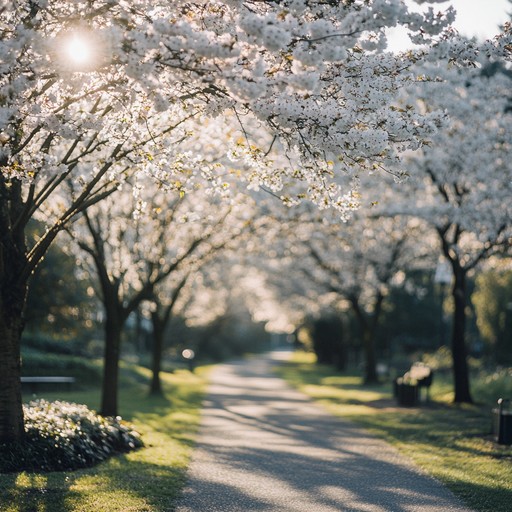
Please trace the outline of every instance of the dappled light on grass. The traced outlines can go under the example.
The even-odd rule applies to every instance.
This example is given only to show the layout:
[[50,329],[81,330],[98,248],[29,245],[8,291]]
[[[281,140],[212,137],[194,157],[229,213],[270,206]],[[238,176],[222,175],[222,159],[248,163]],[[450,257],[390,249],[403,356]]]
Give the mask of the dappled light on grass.
[[[148,396],[147,370],[137,367],[135,376],[126,375],[124,380],[131,384],[120,391],[120,407],[123,418],[131,422],[142,435],[145,445],[143,449],[110,459],[93,468],[72,472],[49,473],[44,475],[35,475],[28,473],[0,475],[0,511],[5,512],[25,512],[29,511],[56,512],[155,512],[170,509],[185,480],[185,472],[191,453],[194,435],[197,428],[205,381],[205,369],[199,368],[194,374],[179,370],[172,374],[162,373],[163,397]],[[66,400],[88,403],[92,408],[97,405],[98,390],[66,393]]]
[[[352,412],[360,414],[373,414],[373,408],[367,407],[369,403],[389,398],[388,389],[377,386],[362,386],[362,377],[358,375],[348,375],[334,374],[330,366],[314,364],[315,360],[314,354],[299,352],[294,354],[292,362],[281,366],[279,370],[280,375],[310,396],[316,399],[333,412],[348,413]],[[340,406],[344,409],[339,411]]]

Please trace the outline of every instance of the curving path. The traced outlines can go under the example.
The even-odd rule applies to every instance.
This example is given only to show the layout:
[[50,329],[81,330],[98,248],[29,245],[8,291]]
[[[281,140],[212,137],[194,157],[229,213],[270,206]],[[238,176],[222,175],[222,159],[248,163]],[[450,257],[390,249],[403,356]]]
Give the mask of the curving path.
[[292,389],[272,372],[272,366],[287,356],[285,352],[273,352],[262,357],[221,365],[214,370],[204,409],[198,443],[189,471],[189,481],[177,506],[177,512],[248,512],[253,511],[290,512],[471,512],[436,480],[423,474],[409,461],[388,444],[372,436],[353,424],[330,415],[304,395]]

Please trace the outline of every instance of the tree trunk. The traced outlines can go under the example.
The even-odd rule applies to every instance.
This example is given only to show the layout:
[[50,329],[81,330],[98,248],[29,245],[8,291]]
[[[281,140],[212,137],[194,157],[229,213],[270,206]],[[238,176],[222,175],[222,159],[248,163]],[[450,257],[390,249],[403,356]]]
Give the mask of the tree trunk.
[[152,378],[150,386],[150,394],[155,395],[162,395],[162,389],[160,376],[163,348],[165,325],[161,320],[157,311],[152,313],[153,338],[152,355]]
[[372,330],[367,328],[363,328],[362,333],[363,345],[365,361],[365,368],[364,383],[369,384],[378,383],[378,376],[376,366],[376,355],[374,337]]
[[369,384],[378,383],[377,363],[376,359],[375,340],[375,334],[380,316],[382,306],[383,296],[379,293],[376,298],[373,310],[373,314],[369,315],[364,312],[357,298],[351,298],[350,301],[360,326],[365,363],[364,383]]
[[106,305],[105,338],[104,367],[102,389],[102,396],[100,414],[103,416],[118,416],[118,383],[121,335],[122,329],[124,323],[116,305]]
[[[20,441],[24,435],[24,423],[21,390],[21,363],[20,350],[21,336],[23,329],[23,312],[25,304],[27,288],[27,280],[20,277],[26,265],[26,247],[24,229],[23,225],[13,227],[13,219],[17,218],[22,207],[21,192],[21,185],[14,180],[8,187],[0,172],[0,441]],[[0,160],[0,165],[6,164]]]
[[458,265],[453,265],[454,275],[454,283],[452,291],[454,302],[454,314],[453,319],[452,342],[453,371],[455,395],[454,402],[459,403],[473,403],[470,391],[469,380],[469,370],[467,360],[467,351],[465,339],[466,323],[466,271]]
[[21,375],[20,354],[20,341],[22,330],[21,310],[19,314],[11,313],[4,305],[0,303],[0,442],[20,441],[24,435],[24,421],[22,403],[20,375]]

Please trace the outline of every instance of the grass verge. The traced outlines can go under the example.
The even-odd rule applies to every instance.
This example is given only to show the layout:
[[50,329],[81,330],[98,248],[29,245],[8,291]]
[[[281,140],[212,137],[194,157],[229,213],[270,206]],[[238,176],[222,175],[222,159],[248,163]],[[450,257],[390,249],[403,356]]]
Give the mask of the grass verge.
[[314,355],[299,352],[288,362],[283,364],[278,370],[281,376],[294,386],[318,401],[334,414],[360,424],[397,447],[399,451],[413,459],[420,467],[445,484],[470,507],[482,512],[510,512],[512,505],[512,447],[497,445],[490,434],[491,422],[489,406],[456,406],[446,401],[446,387],[440,386],[438,395],[434,392],[431,402],[414,408],[397,407],[392,397],[391,385],[373,386],[362,386],[360,376],[339,375],[332,367],[314,364]]
[[[71,472],[58,472],[43,474],[21,473],[0,475],[0,511],[5,512],[155,512],[172,510],[175,501],[185,481],[185,475],[199,421],[201,404],[206,380],[206,369],[200,368],[193,374],[185,370],[179,370],[172,374],[162,373],[164,395],[160,397],[149,397],[147,382],[133,383],[128,387],[122,388],[120,394],[120,413],[123,418],[132,423],[137,431],[141,433],[145,444],[143,449],[113,458],[92,468]],[[83,403],[96,410],[99,405],[99,390],[55,394],[45,393],[42,397],[51,400],[61,399],[72,402]],[[143,378],[147,371],[139,367],[138,374]]]

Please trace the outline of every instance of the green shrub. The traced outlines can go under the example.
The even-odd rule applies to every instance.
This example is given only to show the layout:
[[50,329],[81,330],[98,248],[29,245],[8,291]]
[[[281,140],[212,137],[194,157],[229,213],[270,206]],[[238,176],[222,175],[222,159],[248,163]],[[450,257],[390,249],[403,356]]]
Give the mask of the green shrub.
[[86,385],[98,382],[101,378],[101,363],[97,361],[88,359],[82,357],[59,354],[61,355],[41,352],[35,349],[26,348],[22,350],[22,376],[53,376],[57,375],[66,376],[72,376],[76,378],[78,385]]
[[40,351],[58,354],[87,356],[86,347],[86,343],[75,338],[63,338],[46,333],[36,332],[29,332],[27,331],[23,333],[22,342],[22,346]]
[[24,470],[38,472],[73,470],[91,466],[113,455],[130,451],[143,446],[140,436],[119,418],[103,418],[83,405],[59,401],[53,402],[38,400],[24,406],[25,422],[25,439],[21,442],[0,444],[0,472],[4,473]]
[[22,337],[22,349],[35,350],[46,353],[79,356],[92,359],[102,357],[104,350],[104,341],[101,336],[102,332],[98,333],[100,338],[93,335],[96,333],[86,333],[82,336],[66,337],[48,333],[25,330]]
[[475,397],[478,402],[495,405],[498,398],[505,398],[512,399],[512,368],[500,368],[491,373],[486,372],[482,370],[478,374],[472,381],[472,389]]

